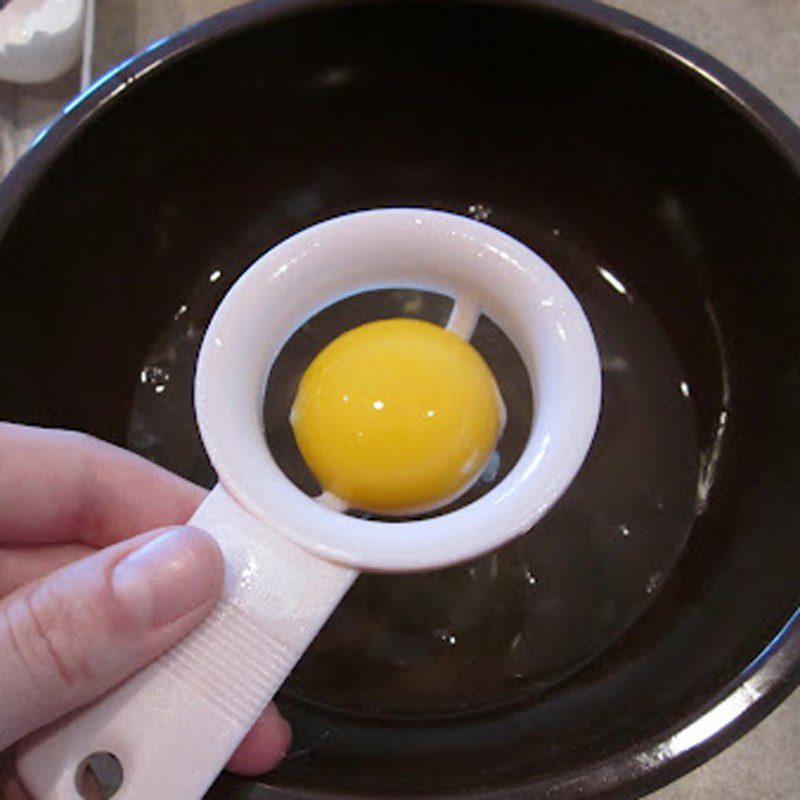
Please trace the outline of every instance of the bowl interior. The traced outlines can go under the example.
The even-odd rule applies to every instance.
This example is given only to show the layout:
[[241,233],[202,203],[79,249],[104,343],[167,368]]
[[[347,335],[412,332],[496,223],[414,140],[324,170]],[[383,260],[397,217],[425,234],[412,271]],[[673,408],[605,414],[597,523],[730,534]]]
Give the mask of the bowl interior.
[[[429,795],[524,786],[528,796],[569,796],[569,774],[590,773],[601,760],[649,741],[690,717],[757,658],[797,606],[800,571],[798,525],[800,369],[795,293],[800,242],[798,177],[774,142],[712,84],[663,54],[550,6],[388,2],[271,10],[268,3],[242,12],[252,20],[146,74],[98,110],[35,183],[0,242],[0,362],[5,376],[0,417],[83,429],[134,448],[200,482],[212,483],[190,412],[193,357],[206,322],[226,287],[263,251],[297,230],[339,213],[376,206],[425,205],[484,218],[534,248],[562,274],[585,306],[598,338],[604,369],[604,407],[597,442],[575,486],[537,530],[492,557],[428,576],[363,577],[297,670],[279,699],[295,728],[295,748],[277,773],[257,781],[222,777],[209,797],[267,798],[288,791]],[[397,314],[439,319],[447,312],[441,298],[416,292],[355,299],[300,329],[272,376],[273,398],[264,411],[268,438],[294,468],[284,412],[303,366],[332,332],[364,319]],[[513,418],[495,480],[500,480],[526,435],[532,400],[512,344],[486,319],[476,341],[495,362]]]

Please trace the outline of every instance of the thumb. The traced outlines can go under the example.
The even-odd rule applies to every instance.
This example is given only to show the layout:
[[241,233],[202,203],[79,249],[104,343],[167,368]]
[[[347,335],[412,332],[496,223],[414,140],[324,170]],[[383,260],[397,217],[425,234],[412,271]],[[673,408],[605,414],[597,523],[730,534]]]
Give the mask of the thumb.
[[194,528],[177,528],[151,532],[121,543],[68,566],[35,583],[20,588],[0,603],[0,750],[69,711],[94,699],[180,640],[210,611],[220,594],[224,570],[221,552],[211,536]]

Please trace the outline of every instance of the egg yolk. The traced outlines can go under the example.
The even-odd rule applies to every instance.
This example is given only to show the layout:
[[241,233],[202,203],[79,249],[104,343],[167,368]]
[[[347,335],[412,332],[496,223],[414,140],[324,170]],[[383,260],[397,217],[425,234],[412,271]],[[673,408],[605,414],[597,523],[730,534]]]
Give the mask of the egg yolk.
[[346,502],[351,507],[391,515],[421,511],[441,505],[468,487],[483,469],[501,433],[504,422],[504,407],[492,372],[473,346],[448,330],[429,322],[407,319],[391,319],[369,323],[353,329],[335,339],[313,360],[301,379],[290,419],[300,452],[322,487]]

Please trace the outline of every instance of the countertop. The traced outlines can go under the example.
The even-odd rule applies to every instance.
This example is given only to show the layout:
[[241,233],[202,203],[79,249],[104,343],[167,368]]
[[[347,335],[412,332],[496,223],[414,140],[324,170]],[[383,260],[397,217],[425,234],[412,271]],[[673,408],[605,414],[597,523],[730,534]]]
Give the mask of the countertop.
[[[800,124],[800,0],[609,0],[608,4],[647,19],[708,51],[747,78]],[[789,800],[800,797],[800,689],[754,730],[709,762],[669,786],[649,796],[652,800]],[[156,39],[198,19],[236,4],[230,0],[98,0],[93,73],[100,74],[127,56]],[[52,84],[24,91],[0,83],[0,121],[4,121],[3,159],[8,165],[37,130],[78,90],[77,70]]]

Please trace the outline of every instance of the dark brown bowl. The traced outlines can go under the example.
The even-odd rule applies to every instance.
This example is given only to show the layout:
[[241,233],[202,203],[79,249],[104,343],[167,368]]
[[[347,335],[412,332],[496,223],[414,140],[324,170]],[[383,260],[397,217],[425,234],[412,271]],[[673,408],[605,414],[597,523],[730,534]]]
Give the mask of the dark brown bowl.
[[[451,612],[469,596],[463,570],[421,578],[365,578],[280,698],[296,730],[294,749],[281,769],[259,781],[223,776],[208,797],[261,799],[372,796],[510,798],[633,797],[656,788],[713,755],[756,723],[797,685],[800,674],[800,314],[800,134],[760,93],[704,53],[627,15],[578,0],[385,2],[268,1],[239,7],[158,44],[121,66],[66,110],[0,187],[1,418],[79,428],[140,449],[199,480],[210,480],[195,438],[189,391],[170,388],[160,409],[175,418],[175,439],[152,451],[130,418],[142,411],[140,392],[164,376],[153,370],[138,378],[194,286],[220,271],[222,288],[271,244],[320,219],[357,208],[414,204],[485,216],[542,253],[571,282],[596,328],[605,365],[605,402],[599,440],[577,484],[537,533],[525,558],[541,566],[547,604],[498,596],[497,606],[475,603],[481,625],[464,633],[464,650],[391,667],[399,626],[415,610]],[[512,608],[542,645],[531,650],[540,672],[506,677],[498,653]],[[666,485],[682,497],[670,525],[658,523]],[[434,622],[423,618],[403,641],[411,651]],[[630,380],[617,348],[634,348],[639,360]],[[519,578],[518,550],[503,553],[510,581]],[[190,296],[206,317],[217,295]],[[191,350],[202,331],[184,329]],[[647,404],[632,389],[650,385]],[[633,543],[608,538],[612,527]],[[376,656],[384,629],[393,633]],[[671,394],[656,391],[669,376]]]

